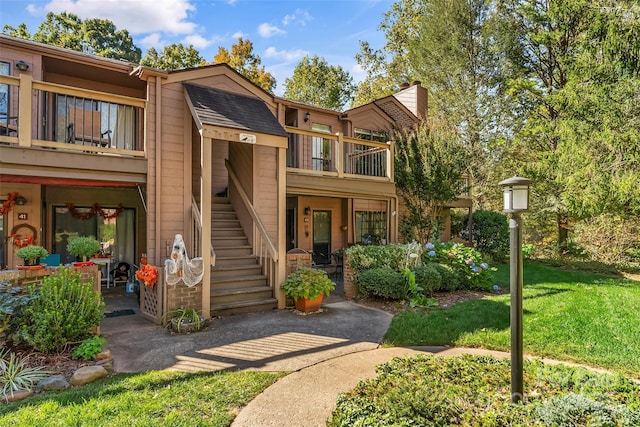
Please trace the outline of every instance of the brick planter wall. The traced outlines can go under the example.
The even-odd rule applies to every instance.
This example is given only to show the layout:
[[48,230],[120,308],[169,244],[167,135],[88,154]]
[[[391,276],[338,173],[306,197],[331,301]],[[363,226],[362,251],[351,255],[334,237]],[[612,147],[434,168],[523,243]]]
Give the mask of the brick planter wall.
[[[32,284],[41,284],[44,278],[57,272],[60,267],[45,267],[44,269],[36,270],[8,270],[0,271],[0,280],[6,280],[11,282],[12,286],[19,286],[25,289]],[[84,267],[71,267],[81,275],[81,283],[93,283],[93,288],[96,292],[100,292],[101,278],[100,270],[98,265],[93,265]]]
[[173,286],[166,285],[167,299],[167,304],[165,312],[168,313],[177,308],[192,308],[199,312],[202,316],[205,313],[200,313],[202,306],[202,284],[200,283],[192,287],[188,287],[182,282]]
[[353,299],[358,293],[358,286],[355,280],[355,275],[352,270],[349,262],[348,257],[345,253],[344,259],[343,272],[343,278],[344,294],[347,299]]
[[293,272],[303,267],[311,267],[312,263],[311,254],[307,253],[302,253],[298,254],[287,254],[286,274],[288,275]]

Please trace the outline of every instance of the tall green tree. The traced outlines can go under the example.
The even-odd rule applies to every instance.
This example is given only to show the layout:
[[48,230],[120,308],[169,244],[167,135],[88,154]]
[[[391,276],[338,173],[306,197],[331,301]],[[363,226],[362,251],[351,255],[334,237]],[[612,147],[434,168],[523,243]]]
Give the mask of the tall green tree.
[[[547,217],[552,216],[556,227],[559,247],[562,251],[566,246],[571,220],[607,209],[634,210],[638,203],[629,190],[640,171],[638,167],[638,130],[632,123],[637,122],[637,81],[633,74],[637,67],[637,55],[625,51],[630,46],[638,45],[628,35],[629,25],[637,32],[638,8],[626,8],[623,14],[606,0],[559,0],[548,2],[529,0],[504,0],[497,3],[502,32],[501,38],[506,70],[510,73],[509,88],[524,114],[522,127],[516,129],[512,157],[520,172],[536,180],[537,215]],[[616,2],[617,7],[625,2]]]
[[376,49],[366,41],[360,41],[360,51],[355,57],[356,61],[367,74],[365,78],[358,86],[352,106],[362,105],[395,92],[401,83],[416,80],[410,65],[409,56],[409,42],[415,35],[420,17],[426,13],[428,1],[424,0],[399,0],[384,14],[383,19],[378,28],[385,36],[386,41],[384,46]]
[[158,53],[155,48],[150,48],[143,59],[141,60],[141,64],[147,66],[163,70],[170,71],[201,66],[207,63],[197,50],[191,45],[186,47],[180,43],[176,44],[174,43],[163,48],[162,52]]
[[135,63],[140,62],[141,54],[141,49],[134,45],[132,39],[127,30],[117,30],[115,26],[111,21],[102,19],[88,19],[84,21],[74,14],[63,12],[57,15],[51,12],[46,15],[46,20],[40,24],[38,29],[32,36],[24,22],[16,28],[9,26],[3,26],[3,33],[14,36],[68,49],[84,52],[90,52],[99,56],[116,59],[125,60]]
[[341,67],[329,65],[325,59],[314,55],[313,57],[305,56],[296,66],[293,72],[293,77],[285,79],[285,89],[284,96],[289,99],[307,103],[334,110],[342,110],[345,104],[352,99],[355,88],[352,76]]
[[425,0],[424,13],[416,22],[416,26],[408,35],[408,61],[414,74],[429,91],[429,115],[442,117],[457,129],[470,156],[469,172],[471,176],[473,199],[479,208],[486,209],[494,193],[495,183],[500,180],[496,175],[505,137],[509,130],[512,110],[500,87],[501,77],[499,66],[499,56],[493,47],[494,25],[492,17],[493,3],[489,0]]
[[230,51],[223,47],[219,47],[218,51],[213,60],[213,64],[226,63],[241,74],[266,91],[272,93],[276,85],[276,79],[262,66],[261,59],[258,55],[253,52],[253,43],[249,40],[244,40],[241,36],[236,43],[232,46]]
[[455,200],[464,189],[460,178],[467,170],[468,155],[457,131],[445,122],[440,120],[427,119],[423,121],[417,130],[412,132],[401,132],[395,135],[395,179],[397,191],[408,211],[408,215],[401,219],[400,229],[401,237],[406,241],[416,240],[422,242],[438,238],[443,226],[442,212],[447,202]]

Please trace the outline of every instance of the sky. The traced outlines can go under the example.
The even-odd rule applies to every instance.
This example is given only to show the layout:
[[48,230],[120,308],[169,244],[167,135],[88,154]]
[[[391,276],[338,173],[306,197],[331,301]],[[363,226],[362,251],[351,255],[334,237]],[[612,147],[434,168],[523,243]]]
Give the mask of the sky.
[[0,28],[9,25],[16,27],[24,22],[33,35],[48,12],[59,13],[64,11],[75,14],[83,20],[91,18],[109,19],[119,30],[126,29],[133,38],[134,44],[142,49],[143,57],[150,46],[159,51],[172,42],[193,45],[207,61],[211,61],[220,46],[230,49],[239,37],[250,40],[267,71],[274,75],[277,81],[276,95],[282,95],[285,79],[292,76],[294,67],[305,55],[322,57],[331,65],[340,66],[351,74],[357,83],[365,77],[354,57],[360,50],[360,41],[367,41],[374,49],[384,46],[384,36],[378,28],[385,13],[391,8],[392,0],[283,0],[277,1],[255,0],[6,0],[0,0]]

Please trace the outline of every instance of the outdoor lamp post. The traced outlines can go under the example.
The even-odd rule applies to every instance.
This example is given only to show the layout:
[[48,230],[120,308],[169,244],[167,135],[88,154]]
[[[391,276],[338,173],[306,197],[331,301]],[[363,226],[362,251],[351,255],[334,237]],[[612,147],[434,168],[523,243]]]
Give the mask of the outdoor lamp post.
[[510,314],[511,336],[511,403],[517,403],[523,400],[523,327],[522,290],[523,286],[522,253],[522,224],[520,213],[528,211],[529,195],[529,185],[532,180],[517,176],[499,182],[504,190],[504,212],[512,214],[509,221],[510,239],[510,289],[511,301]]

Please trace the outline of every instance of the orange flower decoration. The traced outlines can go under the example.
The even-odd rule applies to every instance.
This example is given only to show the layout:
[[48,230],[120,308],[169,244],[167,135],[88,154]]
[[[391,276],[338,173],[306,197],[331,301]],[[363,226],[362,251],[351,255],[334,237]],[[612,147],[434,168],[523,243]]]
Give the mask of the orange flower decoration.
[[158,276],[158,270],[155,266],[148,264],[142,266],[139,270],[136,271],[136,278],[144,283],[144,285],[152,290],[157,282]]

